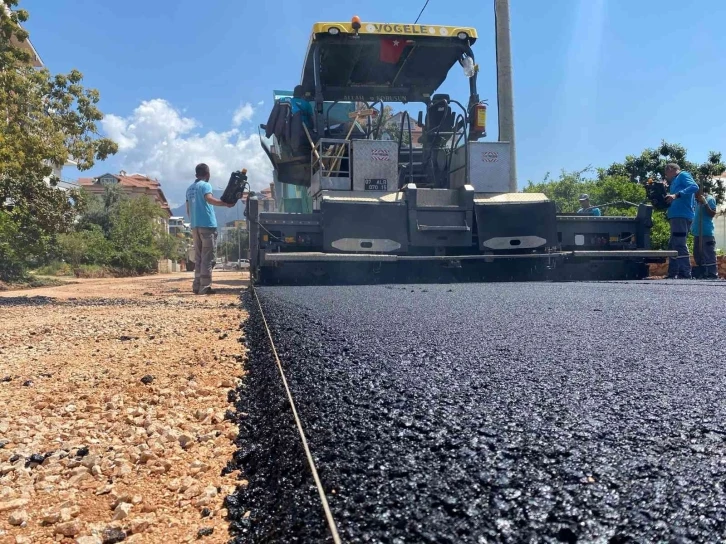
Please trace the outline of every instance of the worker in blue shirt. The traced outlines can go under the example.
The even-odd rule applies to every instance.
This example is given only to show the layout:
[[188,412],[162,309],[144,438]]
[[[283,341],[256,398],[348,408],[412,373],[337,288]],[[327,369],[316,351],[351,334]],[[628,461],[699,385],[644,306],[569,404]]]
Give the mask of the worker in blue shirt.
[[599,208],[590,206],[589,195],[585,194],[582,194],[579,199],[580,207],[576,213],[580,214],[595,216],[601,216],[601,212]]
[[303,121],[308,128],[308,129],[312,130],[313,126],[313,109],[311,104],[304,97],[304,91],[302,85],[295,86],[293,93],[293,98],[291,99],[292,113],[293,115],[299,111],[301,111],[303,116]]
[[217,224],[216,217],[213,206],[233,208],[234,204],[225,203],[213,195],[212,187],[209,182],[211,175],[209,165],[200,162],[195,169],[196,180],[186,189],[186,209],[187,215],[190,219],[195,257],[194,279],[192,287],[194,294],[215,294],[211,287],[212,281],[212,273],[216,260]]
[[716,214],[717,205],[714,197],[704,192],[700,187],[695,196],[697,205],[693,225],[691,231],[694,236],[694,259],[697,266],[698,273],[698,277],[705,279],[718,279],[717,265],[716,260],[716,244],[714,234],[714,218]]
[[678,251],[678,256],[669,258],[668,279],[691,279],[690,255],[687,245],[687,237],[695,216],[695,195],[698,190],[698,186],[689,172],[682,171],[677,163],[668,163],[665,168],[665,178],[669,184],[669,193],[665,198],[665,202],[670,205],[666,214],[670,224],[670,234],[669,249]]

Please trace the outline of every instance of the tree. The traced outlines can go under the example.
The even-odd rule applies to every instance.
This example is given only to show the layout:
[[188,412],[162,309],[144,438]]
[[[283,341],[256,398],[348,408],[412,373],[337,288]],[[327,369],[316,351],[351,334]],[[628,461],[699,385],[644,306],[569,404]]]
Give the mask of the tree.
[[682,170],[690,172],[696,181],[715,197],[718,203],[724,202],[725,190],[723,184],[714,179],[726,171],[726,166],[722,161],[722,153],[710,151],[706,161],[700,164],[694,163],[687,159],[687,151],[683,146],[662,141],[660,146],[656,149],[646,148],[639,156],[631,155],[627,156],[623,162],[613,164],[607,168],[598,170],[599,179],[610,176],[627,176],[631,181],[645,184],[649,179],[658,180],[663,178],[666,163],[673,162],[678,163]]
[[18,5],[18,0],[0,0],[0,207],[0,261],[4,263],[0,268],[1,278],[7,280],[20,276],[27,261],[46,252],[56,234],[69,231],[85,201],[78,192],[58,189],[52,175],[54,165],[62,165],[70,158],[75,160],[80,170],[90,169],[96,160],[103,160],[117,151],[117,145],[109,139],[99,137],[96,123],[104,117],[97,107],[99,92],[81,86],[82,75],[78,70],[52,76],[47,69],[32,68],[30,54],[18,45],[26,42],[29,34],[19,25],[29,18],[26,10],[8,11]]
[[114,255],[110,263],[125,272],[148,273],[155,270],[161,254],[157,243],[162,233],[160,221],[163,211],[159,205],[146,196],[124,199],[119,202],[117,210],[114,214],[109,238],[114,250]]
[[90,229],[96,226],[100,227],[107,238],[110,234],[112,219],[117,211],[120,202],[128,198],[121,190],[119,185],[105,185],[103,195],[88,194],[85,190],[81,192],[86,196],[86,201],[83,212],[78,221],[76,228],[80,230]]

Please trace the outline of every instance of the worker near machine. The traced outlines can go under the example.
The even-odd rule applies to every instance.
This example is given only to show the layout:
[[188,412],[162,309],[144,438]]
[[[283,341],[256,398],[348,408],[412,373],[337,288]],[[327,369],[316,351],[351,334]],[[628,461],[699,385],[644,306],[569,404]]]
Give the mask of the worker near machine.
[[190,218],[195,256],[195,262],[194,277],[192,289],[195,294],[213,294],[214,292],[211,287],[212,279],[212,272],[216,259],[217,222],[213,206],[233,207],[235,204],[228,204],[215,197],[210,182],[210,170],[207,164],[201,163],[196,166],[196,178],[193,184],[189,186],[186,192],[186,208],[187,214]]
[[589,197],[590,196],[586,194],[582,194],[579,199],[580,209],[578,209],[577,213],[580,214],[595,216],[602,216],[600,209],[596,207],[591,207]]
[[670,225],[670,234],[669,249],[678,251],[678,256],[669,258],[668,279],[691,279],[690,253],[687,244],[687,237],[695,216],[695,195],[699,188],[690,173],[682,171],[677,163],[668,163],[665,168],[665,177],[669,185],[669,193],[665,198],[665,202],[669,205],[667,215]]
[[299,111],[302,113],[303,121],[310,131],[313,127],[313,109],[311,104],[304,97],[304,91],[302,85],[297,85],[294,89],[293,94],[293,98],[291,99],[292,115],[294,115]]
[[697,266],[698,273],[698,277],[705,279],[718,279],[717,265],[716,260],[716,244],[714,234],[714,219],[717,207],[715,198],[711,195],[705,193],[703,188],[699,188],[695,196],[696,204],[696,208],[694,220],[691,231],[694,236],[694,259]]

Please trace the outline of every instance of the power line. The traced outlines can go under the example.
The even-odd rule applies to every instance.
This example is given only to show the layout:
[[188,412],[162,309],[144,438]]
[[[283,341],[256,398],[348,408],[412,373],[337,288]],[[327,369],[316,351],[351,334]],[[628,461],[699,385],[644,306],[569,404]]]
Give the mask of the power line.
[[418,21],[426,8],[429,2],[429,0],[426,0],[425,4],[424,5],[414,23],[415,24],[419,23],[418,22]]

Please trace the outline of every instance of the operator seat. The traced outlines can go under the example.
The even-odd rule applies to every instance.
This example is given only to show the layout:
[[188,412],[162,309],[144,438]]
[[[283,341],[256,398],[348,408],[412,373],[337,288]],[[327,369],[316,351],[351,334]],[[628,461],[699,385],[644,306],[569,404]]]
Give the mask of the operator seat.
[[427,135],[431,135],[432,138],[435,138],[437,134],[448,136],[453,133],[455,120],[454,115],[449,104],[450,98],[449,94],[437,94],[432,97],[432,101],[427,110],[425,125]]
[[448,186],[449,178],[449,159],[442,150],[448,140],[455,134],[455,117],[450,106],[450,96],[446,94],[435,94],[432,98],[431,102],[427,109],[423,138],[424,142],[424,166],[426,170],[429,184],[436,188],[444,188]]

